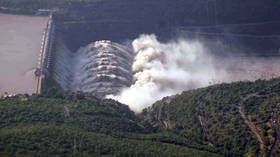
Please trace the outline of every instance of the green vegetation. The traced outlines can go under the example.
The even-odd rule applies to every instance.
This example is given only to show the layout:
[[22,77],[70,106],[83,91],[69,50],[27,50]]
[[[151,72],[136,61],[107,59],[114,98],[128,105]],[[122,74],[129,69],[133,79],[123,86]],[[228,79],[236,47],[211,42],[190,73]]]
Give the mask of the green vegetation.
[[[112,100],[102,100],[80,93],[64,93],[54,88],[48,90],[45,95],[38,96],[18,95],[14,97],[0,99],[0,156],[238,156],[255,156],[260,150],[259,143],[255,135],[242,118],[237,107],[246,95],[257,93],[243,102],[241,106],[249,121],[256,125],[258,132],[265,143],[265,148],[261,151],[263,157],[268,155],[277,156],[280,150],[279,142],[274,142],[277,136],[272,124],[273,122],[272,116],[280,100],[279,92],[280,86],[278,78],[270,81],[242,82],[216,85],[205,88],[184,92],[173,97],[169,97],[157,102],[151,107],[146,109],[139,115],[135,115],[127,106]],[[279,124],[279,111],[276,115]]]
[[80,94],[70,95],[62,95],[57,92],[51,91],[53,95],[39,96],[24,96],[20,95],[10,98],[0,99],[0,156],[95,156],[206,156],[221,156],[207,151],[198,150],[193,146],[187,147],[183,140],[180,145],[171,142],[176,141],[181,142],[176,136],[166,132],[157,132],[157,128],[153,127],[139,118],[126,106],[111,100],[100,100]]
[[[71,16],[78,17],[78,15],[73,15],[71,14],[76,14],[73,12],[70,14],[66,11],[74,9],[81,11],[81,7],[87,7],[91,5],[91,4],[96,2],[93,0],[0,0],[0,12],[5,13],[21,14],[36,15],[40,15],[44,14],[48,15],[48,10],[58,11],[60,13],[66,16],[68,13],[69,15],[67,16]],[[37,12],[41,10],[41,13]]]
[[[240,82],[229,84],[222,84],[183,93],[172,98],[170,102],[166,101],[169,97],[155,103],[151,108],[146,109],[142,114],[153,124],[159,126],[163,130],[167,129],[177,134],[183,138],[186,138],[191,141],[195,141],[196,143],[211,146],[226,156],[250,156],[250,153],[256,155],[260,148],[257,139],[248,126],[247,126],[239,113],[238,105],[244,96],[255,92],[264,93],[271,96],[268,97],[257,99],[252,98],[251,106],[245,106],[245,114],[252,113],[252,120],[265,129],[268,130],[270,129],[270,133],[266,133],[266,136],[276,137],[271,128],[266,127],[266,122],[271,120],[272,109],[280,102],[278,78],[270,81],[265,81],[259,80],[255,82]],[[270,147],[267,147],[263,154],[264,157],[269,151]],[[251,108],[252,104],[254,106],[258,106],[259,109]],[[274,150],[279,152],[279,147]],[[268,141],[265,145],[271,145]]]
[[[275,141],[276,136],[276,131],[273,125],[273,123],[277,124],[279,127],[280,121],[279,122],[280,115],[279,117],[280,111],[279,112],[280,106],[280,84],[276,84],[278,85],[273,86],[273,88],[266,89],[262,91],[257,93],[253,96],[246,100],[243,106],[245,114],[247,115],[249,120],[253,122],[264,142],[265,147],[264,152],[269,152]],[[279,145],[276,149],[275,155],[280,153],[280,150]],[[275,115],[274,117],[274,113],[275,111]]]
[[0,12],[8,13],[27,14],[35,14],[38,10],[39,9],[45,9],[64,8],[73,5],[73,3],[80,1],[78,0],[0,0]]

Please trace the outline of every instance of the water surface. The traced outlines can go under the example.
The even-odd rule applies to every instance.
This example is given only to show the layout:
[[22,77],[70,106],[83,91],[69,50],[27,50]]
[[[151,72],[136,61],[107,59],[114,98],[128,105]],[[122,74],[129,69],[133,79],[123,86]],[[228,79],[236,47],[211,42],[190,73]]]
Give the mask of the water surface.
[[26,93],[34,93],[36,84],[35,82],[34,71],[38,63],[39,56],[43,33],[47,23],[47,17],[43,17],[27,16],[16,15],[0,14],[0,95],[6,92],[11,94]]

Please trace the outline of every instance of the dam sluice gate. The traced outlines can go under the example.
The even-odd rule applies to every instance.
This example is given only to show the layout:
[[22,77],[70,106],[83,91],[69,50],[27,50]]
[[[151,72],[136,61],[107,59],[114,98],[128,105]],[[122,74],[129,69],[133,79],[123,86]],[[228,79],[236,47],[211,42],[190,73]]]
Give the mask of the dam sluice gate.
[[97,97],[102,98],[109,94],[115,94],[119,92],[123,87],[127,87],[131,85],[132,81],[132,74],[131,65],[133,61],[133,54],[131,50],[127,47],[123,45],[113,42],[106,40],[97,41],[79,49],[77,52],[71,52],[63,43],[61,40],[57,42],[57,48],[54,55],[54,59],[52,71],[52,78],[55,82],[59,84],[61,88],[65,91],[79,92],[88,93]]
[[97,97],[101,98],[111,94],[117,94],[123,87],[129,87],[132,83],[133,76],[131,68],[133,62],[134,56],[132,49],[128,46],[107,40],[98,40],[78,49],[77,51],[70,50],[61,36],[62,36],[56,28],[55,20],[53,19],[53,15],[51,14],[43,36],[39,61],[35,75],[38,81],[37,94],[44,92],[53,81],[56,87],[57,86],[64,91],[88,93]]

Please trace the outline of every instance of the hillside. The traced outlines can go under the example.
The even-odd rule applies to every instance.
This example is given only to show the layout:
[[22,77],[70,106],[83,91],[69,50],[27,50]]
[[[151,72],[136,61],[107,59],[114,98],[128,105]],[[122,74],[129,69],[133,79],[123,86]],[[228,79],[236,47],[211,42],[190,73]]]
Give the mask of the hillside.
[[[280,78],[267,81],[259,80],[252,82],[239,82],[215,85],[185,92],[159,100],[140,114],[136,114],[125,105],[113,100],[103,100],[81,93],[70,93],[57,90],[58,86],[46,77],[46,82],[43,86],[43,95],[17,95],[12,97],[0,98],[0,156],[118,156],[163,156],[232,157],[278,157],[280,153]],[[81,46],[85,46],[92,42],[104,39],[119,43],[132,41],[141,34],[155,34],[162,43],[178,37],[201,40],[209,50],[222,57],[227,51],[220,51],[214,43],[219,42],[224,45],[225,49],[240,51],[246,55],[280,56],[280,35],[280,1],[272,0],[249,0],[245,1],[239,0],[231,1],[213,0],[83,0],[0,0],[0,13],[19,14],[25,14],[31,16],[49,15],[49,9],[54,10],[53,16],[55,25],[55,43],[70,52],[76,52]]]
[[231,156],[276,156],[280,154],[279,135],[280,113],[279,109],[280,97],[280,88],[279,79],[275,79],[270,81],[263,81],[259,80],[255,82],[240,82],[229,84],[222,84],[196,90],[185,92],[172,97],[168,97],[154,104],[151,108],[147,109],[143,112],[143,116],[154,126],[158,126],[164,130],[167,129],[189,140],[202,144],[208,145],[218,149],[225,154]]
[[159,18],[162,16],[166,17],[165,21],[162,21],[162,23],[174,21],[173,24],[186,25],[213,25],[213,15],[216,14],[216,22],[221,23],[247,23],[262,22],[265,20],[274,21],[279,20],[279,9],[280,1],[268,0],[264,1],[260,0],[248,0],[246,1],[238,0],[227,2],[220,0],[211,1],[213,0],[187,0],[189,1],[181,0],[176,0],[172,1],[164,0],[90,0],[18,0],[0,0],[0,12],[22,13],[29,14],[34,14],[40,9],[53,9],[63,11],[66,9],[75,10],[76,16],[80,13],[84,15],[90,13],[91,16],[86,16],[89,17],[103,16],[98,18],[110,17],[117,18],[130,17],[134,16],[138,17],[142,15],[149,15]]
[[101,100],[81,94],[64,94],[54,91],[42,96],[34,96],[20,95],[13,97],[0,99],[0,152],[1,156],[90,156],[276,156],[280,153],[279,134],[279,115],[280,89],[279,78],[270,81],[242,82],[216,85],[205,88],[184,92],[175,96],[165,98],[157,102],[137,116],[126,106],[112,100]]
[[[275,0],[249,0],[245,1],[239,0],[232,1],[216,0],[176,0],[172,1],[166,0],[0,0],[0,13],[5,13],[35,15],[39,16],[48,14],[48,9],[54,10],[54,17],[57,28],[56,37],[61,37],[71,51],[75,52],[81,47],[90,44],[91,42],[105,39],[120,43],[137,38],[141,34],[156,34],[158,38],[163,41],[168,41],[173,39],[178,36],[185,38],[208,39],[214,42],[217,40],[222,42],[231,49],[237,49],[241,52],[252,55],[274,55],[279,53],[279,26],[280,2]],[[213,46],[209,43],[210,50]],[[214,47],[212,51],[217,51]]]
[[126,106],[110,100],[98,100],[94,98],[85,98],[81,95],[70,95],[63,97],[57,95],[56,98],[45,96],[41,97],[33,96],[17,96],[0,100],[0,156],[88,156],[185,156],[211,156],[216,157],[221,155],[207,151],[199,150],[195,147],[182,145],[173,143],[177,137],[167,132],[157,132],[157,128],[154,128],[137,117]]

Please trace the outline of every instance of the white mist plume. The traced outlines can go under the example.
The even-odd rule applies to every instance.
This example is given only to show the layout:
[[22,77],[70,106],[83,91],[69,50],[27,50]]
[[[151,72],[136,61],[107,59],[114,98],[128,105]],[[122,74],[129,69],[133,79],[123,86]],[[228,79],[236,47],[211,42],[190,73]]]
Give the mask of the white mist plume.
[[111,94],[108,98],[112,98],[129,105],[131,109],[137,112],[141,112],[141,110],[158,100],[166,96],[177,94],[185,90],[206,86],[213,80],[227,80],[227,73],[222,70],[217,70],[213,64],[214,60],[204,47],[197,41],[189,41],[182,39],[173,42],[165,43],[161,43],[157,40],[155,35],[141,35],[138,39],[134,40],[132,44],[134,51],[136,54],[132,68],[134,75],[134,83],[128,88],[122,90],[119,95],[112,96]]
[[[244,80],[268,79],[275,77],[280,76],[280,65],[279,58],[275,57],[253,57],[239,51],[234,51],[227,49],[223,43],[210,43],[198,41],[191,41],[184,39],[180,39],[166,43],[159,42],[154,35],[143,35],[132,42],[133,51],[127,44],[123,45],[109,41],[97,41],[79,49],[77,53],[71,52],[65,45],[62,40],[58,40],[57,47],[59,53],[55,53],[52,78],[65,90],[75,91],[80,91],[94,95],[100,98],[106,97],[115,99],[130,106],[130,108],[136,112],[141,112],[141,110],[164,97],[180,93],[180,92],[207,86],[211,84]],[[212,52],[206,48],[207,45]]]

